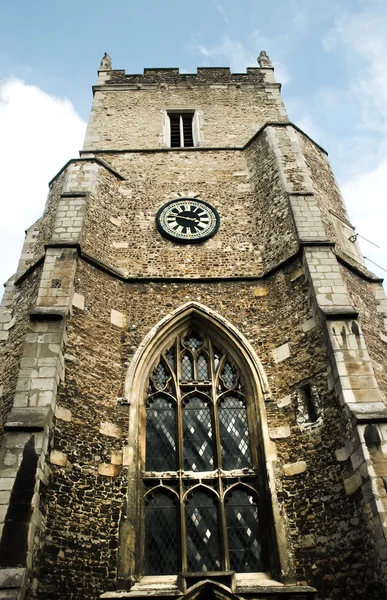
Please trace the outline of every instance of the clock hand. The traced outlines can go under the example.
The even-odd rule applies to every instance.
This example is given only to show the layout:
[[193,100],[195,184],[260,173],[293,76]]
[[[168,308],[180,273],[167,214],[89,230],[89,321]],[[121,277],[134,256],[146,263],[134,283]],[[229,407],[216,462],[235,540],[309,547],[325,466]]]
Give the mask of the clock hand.
[[183,216],[177,215],[178,218],[191,221],[198,222],[200,221],[196,218],[194,218]]

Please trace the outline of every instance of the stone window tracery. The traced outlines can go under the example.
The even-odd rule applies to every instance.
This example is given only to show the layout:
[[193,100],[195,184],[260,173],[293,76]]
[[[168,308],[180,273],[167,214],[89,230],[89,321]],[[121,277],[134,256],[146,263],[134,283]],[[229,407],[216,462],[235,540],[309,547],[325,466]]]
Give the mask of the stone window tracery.
[[169,575],[179,573],[239,571],[237,572],[255,572],[263,570],[263,545],[259,518],[260,498],[257,492],[257,453],[252,451],[252,439],[249,423],[248,400],[242,375],[229,353],[213,342],[210,336],[195,330],[189,330],[177,336],[173,343],[162,352],[158,363],[150,375],[145,403],[146,417],[146,455],[142,477],[144,493],[145,529],[145,547],[144,568],[146,575]]

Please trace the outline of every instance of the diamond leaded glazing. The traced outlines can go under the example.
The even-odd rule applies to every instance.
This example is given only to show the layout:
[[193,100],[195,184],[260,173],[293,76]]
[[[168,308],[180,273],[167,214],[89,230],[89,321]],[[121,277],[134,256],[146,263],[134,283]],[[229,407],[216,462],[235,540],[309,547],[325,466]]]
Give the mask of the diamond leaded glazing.
[[191,357],[186,353],[182,356],[181,363],[181,377],[183,381],[189,381],[193,380],[193,361]]
[[220,440],[222,452],[222,469],[227,470],[240,469],[252,466],[251,459],[247,412],[246,408],[241,400],[232,396],[227,396],[221,400],[218,408],[218,412],[220,435]]
[[237,375],[235,369],[233,368],[229,362],[226,362],[222,371],[221,376],[223,382],[227,388],[232,389],[235,385],[237,379]]
[[175,357],[175,351],[172,347],[171,349],[167,350],[165,354],[166,359],[173,372],[175,372],[176,368]]
[[[161,490],[145,498],[145,567],[147,575],[175,574],[180,571],[197,572],[232,570],[243,572],[262,570],[258,515],[258,508],[251,493],[241,488],[234,488],[226,494],[226,501],[217,495],[219,490],[225,490],[236,477],[235,470],[240,484],[253,485],[255,480],[249,430],[248,415],[243,379],[234,362],[220,346],[214,347],[211,338],[203,334],[189,332],[178,336],[164,353],[158,365],[152,372],[147,390],[146,449],[144,488],[149,489],[158,484]],[[169,487],[180,491],[176,499],[165,490]]]
[[183,408],[183,437],[184,459],[184,469],[190,471],[204,471],[213,470],[214,466],[212,443],[212,436],[211,415],[210,410],[206,402],[201,398],[194,396],[190,397]]
[[162,575],[174,574],[178,571],[177,538],[177,510],[176,501],[168,494],[163,491],[157,491],[154,495],[146,497],[145,514],[145,570],[146,574]]
[[195,490],[192,497],[188,502],[186,508],[187,551],[187,560],[188,570],[192,572],[197,572],[218,571],[221,567],[218,524],[218,511],[215,498],[204,492]]
[[238,572],[254,572],[262,570],[262,564],[260,538],[257,506],[251,493],[238,488],[228,493],[226,497],[226,517],[231,570]]
[[163,390],[170,376],[166,369],[164,365],[160,362],[154,371],[152,375],[152,379],[155,385],[158,390]]
[[200,381],[209,379],[209,373],[207,355],[203,352],[202,351],[197,358],[197,379]]
[[162,397],[156,397],[151,399],[147,408],[146,425],[146,469],[149,471],[155,471],[176,470],[176,423],[175,410],[172,402]]

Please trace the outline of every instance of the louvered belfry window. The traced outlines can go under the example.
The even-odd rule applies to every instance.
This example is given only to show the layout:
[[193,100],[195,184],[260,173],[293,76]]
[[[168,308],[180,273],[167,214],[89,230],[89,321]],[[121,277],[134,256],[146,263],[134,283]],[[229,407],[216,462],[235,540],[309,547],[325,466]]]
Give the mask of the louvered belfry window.
[[145,572],[149,575],[171,575],[180,572],[187,573],[235,571],[240,573],[262,571],[262,549],[256,476],[257,472],[253,464],[249,424],[248,405],[243,378],[232,358],[206,335],[194,329],[177,337],[173,344],[161,354],[159,362],[150,375],[146,401],[146,456],[143,474],[145,517]]
[[179,147],[194,147],[193,132],[193,124],[194,112],[168,112],[168,115],[170,123],[170,148]]

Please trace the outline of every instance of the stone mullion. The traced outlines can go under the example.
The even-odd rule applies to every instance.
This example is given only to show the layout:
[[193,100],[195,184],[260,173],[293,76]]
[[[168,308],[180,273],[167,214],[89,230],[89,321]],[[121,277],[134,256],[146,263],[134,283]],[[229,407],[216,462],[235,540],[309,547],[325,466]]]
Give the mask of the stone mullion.
[[[347,494],[351,494],[361,486],[365,503],[369,506],[370,519],[368,525],[377,540],[377,550],[381,558],[387,557],[387,527],[386,522],[387,502],[380,490],[383,484],[375,482],[375,469],[364,441],[364,422],[387,421],[387,410],[378,387],[373,368],[357,318],[357,314],[351,303],[331,241],[327,240],[320,210],[315,199],[312,180],[302,152],[297,133],[291,126],[279,129],[274,126],[267,130],[269,142],[276,156],[282,184],[289,198],[289,204],[300,244],[304,247],[303,260],[306,276],[309,282],[313,307],[322,324],[328,347],[330,368],[329,385],[333,388],[340,403],[353,425],[356,442],[338,452],[339,460],[351,459],[354,474],[344,482]],[[380,431],[380,436],[387,454],[386,431]]]

